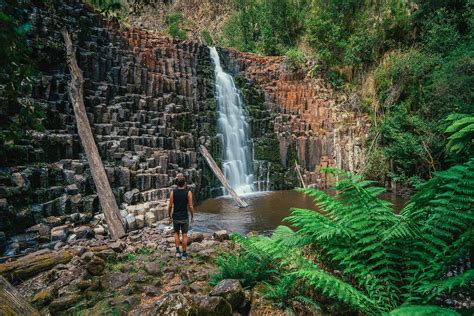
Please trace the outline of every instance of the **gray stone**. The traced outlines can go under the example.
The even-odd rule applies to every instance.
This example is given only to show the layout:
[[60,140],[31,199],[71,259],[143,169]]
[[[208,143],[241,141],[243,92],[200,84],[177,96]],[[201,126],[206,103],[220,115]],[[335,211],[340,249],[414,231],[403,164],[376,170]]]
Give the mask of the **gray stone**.
[[125,285],[129,282],[129,277],[127,273],[115,272],[112,273],[107,275],[103,277],[102,282],[103,287],[106,289],[116,289],[121,287]]
[[149,262],[151,263],[147,263],[144,268],[145,268],[145,271],[151,275],[157,276],[162,274],[160,273],[162,273],[160,265],[154,262]]
[[54,227],[51,231],[51,241],[66,241],[68,234],[68,226],[66,225],[62,225],[64,226],[60,226]]
[[175,315],[184,316],[197,315],[197,310],[194,305],[193,301],[187,299],[183,294],[179,293],[173,293],[165,296],[166,297],[162,300],[155,303],[158,305],[156,312],[157,315]]
[[193,301],[196,305],[198,310],[198,315],[207,316],[232,316],[232,307],[226,300],[221,297],[217,296],[210,296],[198,294],[191,296]]
[[131,214],[128,214],[125,218],[127,229],[128,227],[128,231],[130,231],[134,230],[138,228],[135,216]]
[[94,237],[94,231],[88,226],[82,226],[74,228],[73,232],[77,235],[77,239],[88,239]]
[[245,299],[245,295],[242,287],[239,281],[235,279],[226,279],[219,282],[208,295],[213,296],[218,296],[222,297],[231,304],[233,310],[238,310],[243,304]]
[[229,235],[227,231],[225,230],[219,230],[221,231],[216,231],[213,235],[214,239],[221,242],[225,240],[229,240]]

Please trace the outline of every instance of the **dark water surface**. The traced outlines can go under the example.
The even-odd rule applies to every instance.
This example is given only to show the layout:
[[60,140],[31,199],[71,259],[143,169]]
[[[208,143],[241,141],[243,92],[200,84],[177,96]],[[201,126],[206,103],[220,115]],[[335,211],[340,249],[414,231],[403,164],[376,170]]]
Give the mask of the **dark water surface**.
[[[246,208],[238,208],[231,198],[223,197],[205,200],[196,206],[196,219],[192,229],[197,231],[210,232],[222,229],[243,234],[253,231],[261,233],[268,233],[275,229],[277,226],[282,224],[282,220],[289,215],[289,210],[293,207],[317,210],[312,199],[299,192],[293,191],[270,191],[248,194],[243,196],[250,206]],[[394,205],[394,211],[399,211],[403,206],[406,200],[399,197],[388,193],[381,196],[386,200],[391,201]]]

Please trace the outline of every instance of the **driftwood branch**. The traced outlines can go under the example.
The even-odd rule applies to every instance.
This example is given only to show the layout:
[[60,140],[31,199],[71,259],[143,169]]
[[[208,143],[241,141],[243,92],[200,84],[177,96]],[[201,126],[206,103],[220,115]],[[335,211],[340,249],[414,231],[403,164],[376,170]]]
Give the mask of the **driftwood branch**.
[[298,164],[296,160],[295,161],[295,169],[297,173],[298,177],[303,188],[306,188],[307,187],[303,178],[300,170],[300,166]]
[[4,278],[0,276],[0,315],[30,315],[35,316],[40,314],[36,309],[31,306],[29,302],[25,300],[15,288]]
[[85,151],[99,199],[112,239],[117,239],[125,235],[123,224],[119,213],[117,204],[109,183],[96,145],[93,136],[85,108],[83,98],[83,83],[84,81],[81,69],[79,67],[76,60],[75,50],[73,47],[69,33],[64,29],[62,33],[65,42],[67,54],[67,61],[71,75],[71,80],[69,84],[69,94],[73,107],[79,136],[82,144]]
[[209,166],[222,184],[227,190],[239,207],[244,208],[248,206],[247,202],[246,202],[239,197],[230,185],[222,172],[208,151],[205,146],[201,145],[200,146],[200,150],[202,154],[206,160]]

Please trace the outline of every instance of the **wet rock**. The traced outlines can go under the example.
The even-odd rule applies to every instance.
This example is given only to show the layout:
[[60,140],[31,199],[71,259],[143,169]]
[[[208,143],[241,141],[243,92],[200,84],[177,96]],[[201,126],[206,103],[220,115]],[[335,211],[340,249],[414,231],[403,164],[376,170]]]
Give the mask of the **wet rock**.
[[213,235],[214,239],[221,242],[225,240],[229,240],[229,235],[227,231],[225,230],[219,230],[221,231],[216,231]]
[[97,276],[102,274],[105,268],[106,263],[105,262],[105,261],[97,256],[93,256],[87,264],[86,267],[87,271],[91,274]]
[[121,287],[125,285],[129,282],[129,277],[127,273],[115,272],[114,272],[103,277],[102,282],[103,287],[106,289],[116,289]]
[[79,301],[82,298],[78,295],[76,294],[72,294],[67,296],[58,298],[52,301],[49,307],[50,312],[54,314],[60,311],[66,310],[67,309]]
[[226,279],[219,282],[212,290],[209,295],[212,296],[218,296],[222,297],[231,304],[233,310],[237,310],[243,305],[245,298],[244,292],[242,287],[239,281],[235,279]]
[[98,225],[93,229],[94,235],[98,236],[102,236],[106,234],[106,232],[105,228],[101,225]]
[[232,315],[232,308],[230,304],[226,300],[221,297],[217,296],[213,296],[201,295],[197,294],[197,295],[190,296],[197,307],[198,313],[199,316],[223,316]]
[[156,313],[158,315],[175,315],[184,316],[197,315],[197,310],[194,305],[193,301],[187,299],[183,294],[179,293],[174,293],[166,295],[164,299],[156,303],[158,307],[157,306]]

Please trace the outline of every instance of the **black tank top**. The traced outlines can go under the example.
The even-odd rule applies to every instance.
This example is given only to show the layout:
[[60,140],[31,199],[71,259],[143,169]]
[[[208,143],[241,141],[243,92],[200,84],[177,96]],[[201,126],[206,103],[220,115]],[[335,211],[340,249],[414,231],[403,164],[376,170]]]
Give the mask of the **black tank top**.
[[173,189],[173,220],[184,220],[188,219],[188,211],[187,207],[188,203],[188,194],[189,190],[185,188],[184,189],[180,189],[176,188],[178,189]]

